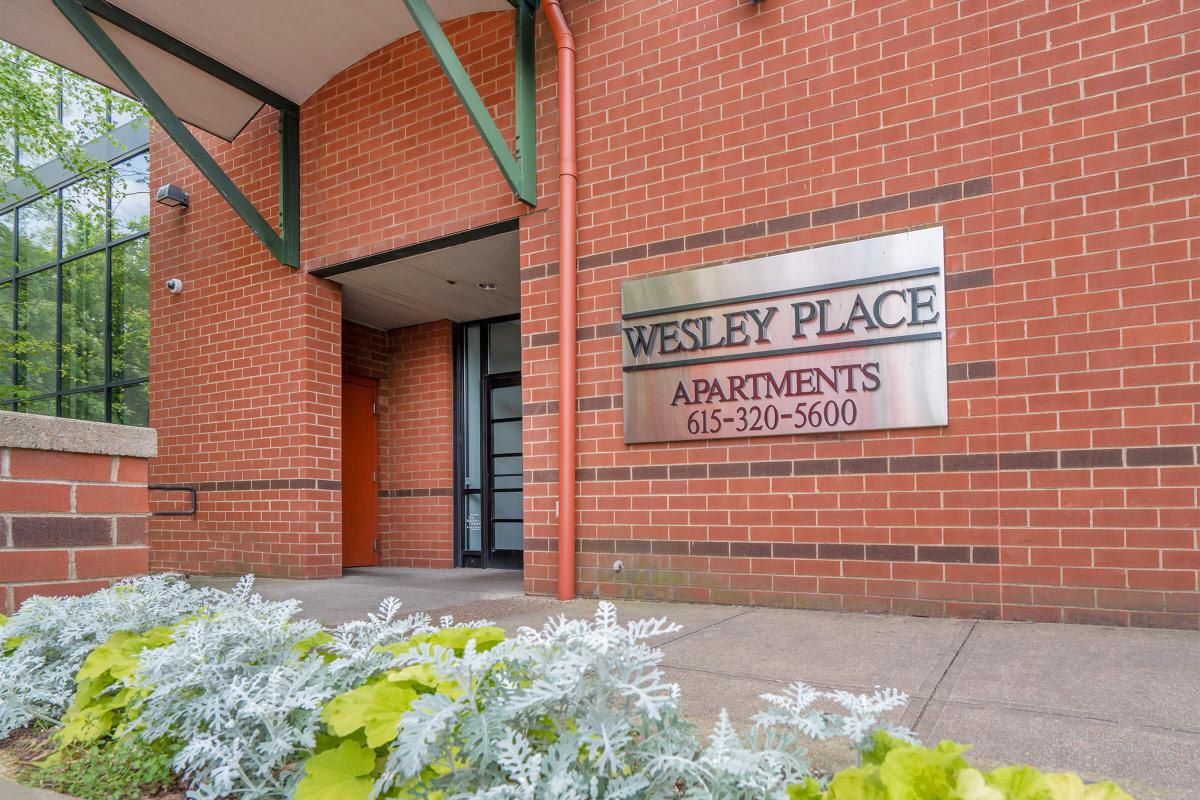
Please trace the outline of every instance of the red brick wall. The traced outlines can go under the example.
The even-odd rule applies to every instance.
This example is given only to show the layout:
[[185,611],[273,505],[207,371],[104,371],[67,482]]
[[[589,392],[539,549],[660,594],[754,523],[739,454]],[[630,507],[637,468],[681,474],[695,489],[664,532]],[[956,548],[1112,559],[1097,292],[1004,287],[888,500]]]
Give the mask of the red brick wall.
[[[580,259],[579,269],[580,575],[584,593],[931,614],[1200,627],[1197,394],[1198,98],[1197,16],[1179,0],[1130,4],[1108,0],[1052,4],[997,0],[814,5],[803,0],[686,4],[598,0],[568,5],[579,69]],[[951,425],[940,429],[626,447],[622,442],[618,330],[620,282],[630,278],[935,224],[946,229]],[[313,267],[511,216],[520,211],[417,35],[351,66],[304,105],[302,127],[305,264]],[[243,436],[203,400],[208,383],[190,378],[230,348],[246,354],[261,340],[310,357],[313,377],[282,428],[315,445],[338,369],[336,292],[276,266],[222,205],[196,206],[208,190],[156,142],[155,179],[178,174],[193,191],[193,208],[161,234],[175,212],[155,211],[155,287],[163,257],[205,280],[235,282],[221,303],[204,306],[207,316],[269,325],[269,336],[200,319],[174,320],[183,344],[155,345],[154,425],[179,410],[170,456],[180,467],[235,476],[293,458],[288,441]],[[539,208],[521,221],[528,590],[553,592],[557,319],[554,63],[546,26],[538,22]],[[508,133],[511,13],[450,22],[446,30]],[[230,496],[223,516],[179,537],[190,559],[212,564],[202,544],[216,532],[226,553],[249,548],[232,533],[258,524],[280,543],[313,528],[306,513],[239,521],[246,498]],[[235,361],[210,382],[235,420],[289,373]],[[241,173],[271,210],[275,151],[270,131],[256,127],[239,139]],[[288,468],[309,475],[336,461],[336,443],[319,457]],[[248,297],[271,302],[289,300],[261,316],[242,311]],[[608,568],[617,557],[627,566],[617,577]],[[155,317],[167,298],[156,288]]]
[[[341,401],[340,292],[336,286],[279,264],[161,131],[154,130],[151,142],[151,186],[174,181],[190,193],[190,208],[183,210],[153,205],[151,220],[151,424],[159,430],[159,455],[151,465],[152,482],[189,484],[200,490],[195,517],[154,518],[151,525],[152,569],[320,577],[340,574],[340,405]],[[204,134],[200,139],[268,220],[278,217],[278,138],[274,112],[263,112],[231,145]],[[169,276],[184,280],[184,292],[172,296],[162,285]]]
[[453,567],[453,342],[451,322],[443,321],[384,332],[348,322],[343,325],[344,371],[379,380],[379,525],[381,566]]
[[146,458],[2,447],[0,451],[0,528],[8,534],[0,550],[0,601],[6,613],[13,613],[30,595],[85,595],[111,584],[117,579],[147,572],[149,550],[145,543],[148,502]]
[[388,339],[388,333],[343,319],[341,331],[342,339],[343,373],[381,380],[388,375],[390,364]]
[[[658,4],[600,0],[567,7],[578,45],[580,173],[580,590],[586,594],[1023,619],[1196,627],[1200,624],[1197,443],[1200,193],[1200,30],[1195,10],[1179,2],[975,2]],[[951,425],[940,429],[626,447],[622,444],[618,286],[627,278],[935,224],[946,228]],[[556,276],[554,218],[530,215],[523,226],[523,300],[527,418],[527,590],[553,592],[554,545]]]
[[[156,518],[151,525],[155,569],[318,577],[340,573],[340,288],[279,265],[168,139],[156,129],[152,133],[152,186],[174,181],[189,190],[191,207],[184,212],[155,206],[152,213],[152,286],[151,421],[160,430],[160,456],[151,468],[154,482],[186,483],[200,488],[199,513],[193,518]],[[306,269],[515,216],[519,209],[420,35],[414,34],[382,49],[330,81],[301,107],[302,247]],[[386,563],[448,566],[452,560],[451,520],[450,379],[447,365],[440,408],[425,423],[443,433],[444,450],[413,456],[431,468],[415,486],[380,485],[426,495],[381,497],[381,529]],[[445,24],[445,30],[503,133],[512,135],[512,12],[470,16]],[[267,109],[231,144],[200,133],[202,142],[269,221],[278,215],[278,148],[274,113]],[[185,279],[185,292],[173,297],[160,287],[168,276]],[[449,362],[449,327],[442,332],[446,366]],[[353,354],[346,357],[346,369],[363,367]]]
[[388,566],[453,567],[453,359],[451,323],[444,321],[390,331],[390,371],[381,388],[381,460],[380,507],[381,563]]
[[[415,33],[390,44],[339,74],[302,105],[303,247],[306,265],[313,268],[517,216],[523,206],[516,202],[421,35]],[[503,12],[473,15],[444,23],[444,31],[500,130],[511,143],[515,123],[513,111],[513,13]]]

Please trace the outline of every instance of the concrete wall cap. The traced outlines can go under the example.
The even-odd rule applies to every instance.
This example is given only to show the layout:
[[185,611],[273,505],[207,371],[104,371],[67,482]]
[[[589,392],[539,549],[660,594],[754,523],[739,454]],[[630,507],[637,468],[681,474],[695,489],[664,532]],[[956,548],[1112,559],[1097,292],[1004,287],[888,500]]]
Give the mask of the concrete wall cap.
[[157,434],[154,429],[123,425],[85,421],[19,412],[0,411],[0,447],[150,458],[157,455]]

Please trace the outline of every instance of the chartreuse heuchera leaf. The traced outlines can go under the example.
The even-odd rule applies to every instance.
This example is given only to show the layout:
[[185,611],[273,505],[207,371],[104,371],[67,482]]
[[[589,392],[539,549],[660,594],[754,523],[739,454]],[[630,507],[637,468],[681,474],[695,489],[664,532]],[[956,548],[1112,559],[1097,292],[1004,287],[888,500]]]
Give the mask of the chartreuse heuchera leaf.
[[76,694],[62,719],[63,725],[54,735],[60,747],[93,742],[115,733],[135,714],[134,707],[149,692],[126,684],[136,671],[141,653],[146,650],[164,646],[171,641],[174,626],[159,626],[141,634],[129,631],[118,631],[88,655],[76,676]]
[[1052,800],[1051,790],[1045,778],[1039,771],[1028,765],[1000,767],[987,775],[987,781],[990,786],[1002,792],[1005,800]]
[[1050,789],[1053,800],[1132,800],[1132,798],[1111,781],[1105,781],[1085,786],[1079,776],[1071,773],[1052,773],[1044,776]]
[[835,797],[841,800],[889,800],[889,794],[884,784],[878,769],[861,767],[845,769],[835,775],[830,783],[830,797]]
[[[440,676],[431,664],[417,662],[381,672],[357,687],[330,699],[320,714],[330,737],[323,737],[317,753],[305,761],[304,776],[297,786],[296,800],[333,800],[337,798],[366,798],[378,777],[375,758],[386,755],[386,747],[397,738],[401,719],[420,696],[438,693],[457,698],[463,692],[456,682]],[[472,627],[460,626],[418,633],[403,641],[377,647],[376,651],[400,658],[423,648],[432,651],[445,650],[461,656],[472,642],[476,652],[488,651],[505,639],[504,629],[493,626]],[[394,787],[388,797],[405,797],[426,779],[448,771],[446,764],[430,764],[425,774],[403,786]]]
[[1045,774],[1028,765],[1001,767],[987,774],[969,766],[962,755],[968,748],[945,740],[933,748],[922,747],[889,735],[883,731],[876,731],[872,738],[872,747],[862,753],[862,766],[840,771],[832,778],[824,792],[812,778],[788,788],[788,800],[1133,800],[1110,781],[1086,786],[1078,776],[1071,774]]
[[988,785],[987,777],[977,769],[968,768],[959,772],[956,777],[957,782],[956,789],[961,800],[1006,800],[1005,795],[1002,791]]
[[333,641],[332,635],[327,632],[322,630],[296,643],[292,646],[292,650],[300,655],[304,655],[312,651],[325,646]]
[[384,676],[336,697],[327,704],[321,716],[332,734],[339,737],[350,737],[361,731],[365,734],[367,746],[374,749],[390,742],[395,738],[400,717],[410,708],[419,693],[409,686],[391,682]]
[[468,643],[474,641],[475,652],[484,652],[494,647],[505,639],[504,629],[494,626],[462,627],[449,627],[417,634],[404,641],[381,647],[381,650],[397,655],[401,655],[419,649],[423,644],[446,649],[461,657],[464,653]]
[[336,747],[314,755],[306,763],[306,777],[297,787],[294,800],[368,800],[373,786],[376,758],[374,750],[347,738]]
[[879,769],[880,776],[889,793],[889,800],[930,800],[934,798],[950,798],[956,784],[956,772],[969,767],[960,755],[966,748],[943,740],[934,749],[915,747],[896,747],[888,753]]

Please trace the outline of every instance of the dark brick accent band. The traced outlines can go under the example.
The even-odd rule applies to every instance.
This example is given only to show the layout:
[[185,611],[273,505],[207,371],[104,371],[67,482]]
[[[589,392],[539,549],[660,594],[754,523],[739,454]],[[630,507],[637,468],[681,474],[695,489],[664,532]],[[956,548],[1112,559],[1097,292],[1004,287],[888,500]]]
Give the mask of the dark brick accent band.
[[[756,558],[848,561],[872,561],[995,564],[999,563],[999,548],[995,546],[878,544],[811,542],[760,542],[696,540],[592,539],[579,539],[580,552],[628,555],[670,555],[724,558]],[[552,538],[538,541],[552,543]]]
[[[577,267],[580,271],[688,250],[692,250],[856,219],[990,194],[992,190],[992,178],[989,176],[863,201],[808,211],[764,221],[751,223],[588,255],[579,259]],[[969,288],[991,285],[993,272],[989,269],[956,274],[972,276],[964,280],[954,281],[955,275],[947,275],[946,289]],[[521,271],[521,280],[531,280],[557,274],[557,264],[549,263],[527,267]]]
[[141,545],[146,544],[148,521],[146,517],[139,516],[137,517],[122,517],[116,519],[116,545]]
[[340,491],[341,487],[340,481],[317,479],[260,479],[256,480],[239,480],[195,483],[195,487],[198,492],[278,491],[285,490],[301,490],[314,489],[330,491]]
[[1184,446],[1165,446],[1159,447],[1127,448],[1125,455],[1125,462],[1127,466],[1188,466],[1196,462],[1192,447]]
[[[669,465],[623,466],[576,469],[578,481],[681,480],[721,478],[881,474],[903,474],[949,472],[976,472],[1094,468],[1115,468],[1139,466],[1189,466],[1200,463],[1200,457],[1193,446],[1139,447],[1138,448],[956,454],[739,462],[690,463]],[[557,470],[542,470],[527,475],[532,482],[549,482],[557,479]]]
[[1059,453],[1055,451],[1040,451],[1036,452],[1012,452],[999,454],[999,469],[1004,470],[1028,470],[1057,469],[1059,464]]
[[603,395],[579,398],[577,401],[577,411],[592,411],[618,409],[623,407],[623,395]]
[[[623,395],[619,394],[612,395],[600,395],[577,398],[577,411],[581,412],[618,409],[623,408]],[[522,409],[524,416],[541,416],[558,414],[558,401],[542,401],[544,402],[528,403],[524,404]]]
[[1119,467],[1123,466],[1123,453],[1121,449],[1088,449],[1066,450],[1060,452],[1060,466],[1065,469],[1076,468],[1086,468]]
[[994,378],[996,374],[996,361],[977,361],[949,364],[947,368],[947,377],[949,382]]
[[452,497],[454,492],[452,488],[436,487],[438,488],[411,488],[383,489],[379,490],[378,496],[382,498],[438,497]]
[[991,268],[985,268],[962,272],[948,273],[945,278],[945,285],[947,290],[951,291],[985,287],[993,285],[993,272]]
[[[582,341],[615,337],[620,335],[621,327],[621,322],[616,322],[594,325],[577,328],[576,335],[578,341]],[[554,330],[553,335],[554,339],[553,343],[557,345],[558,337],[558,332]]]
[[12,546],[20,548],[55,547],[79,547],[113,545],[113,530],[111,518],[77,517],[14,517],[11,521]]

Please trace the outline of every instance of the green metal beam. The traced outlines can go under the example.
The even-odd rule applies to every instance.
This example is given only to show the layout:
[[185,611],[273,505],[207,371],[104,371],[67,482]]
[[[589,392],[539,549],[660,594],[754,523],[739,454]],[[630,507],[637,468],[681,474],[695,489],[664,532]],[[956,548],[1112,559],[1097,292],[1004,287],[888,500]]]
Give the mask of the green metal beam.
[[280,260],[285,264],[298,267],[300,263],[300,124],[299,115],[280,108],[279,114],[280,154],[280,230],[284,253]]
[[282,111],[290,111],[295,114],[299,113],[299,105],[215,59],[104,0],[79,0],[80,4],[91,13],[173,55],[194,67],[255,98]]
[[402,0],[431,49],[443,72],[451,84],[509,186],[521,201],[531,206],[536,205],[534,140],[533,13],[526,2],[519,3],[517,11],[516,50],[517,157],[513,155],[439,23],[425,0]]
[[515,147],[521,190],[516,193],[531,206],[536,205],[536,146],[535,81],[535,2],[519,2],[516,10],[515,59]]
[[[285,234],[295,227],[295,235],[286,238],[277,233],[122,52],[82,5],[85,0],[54,0],[55,5],[115,74],[143,104],[151,115],[278,260],[291,267],[299,268],[298,223],[299,210],[298,191],[299,179],[298,118],[288,112],[281,112],[281,159],[288,162],[281,171],[281,215]],[[283,144],[291,142],[285,154]],[[294,213],[294,223],[288,223]]]

